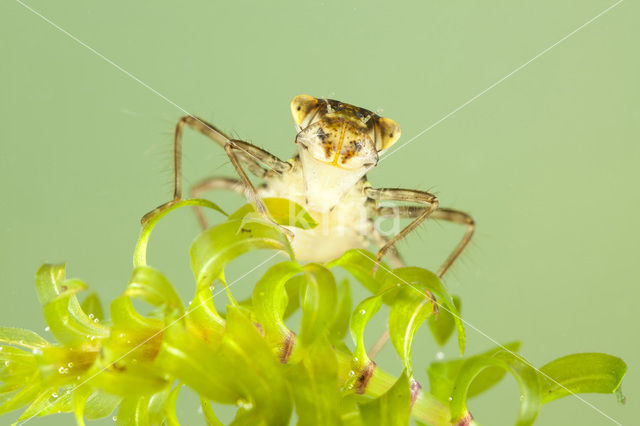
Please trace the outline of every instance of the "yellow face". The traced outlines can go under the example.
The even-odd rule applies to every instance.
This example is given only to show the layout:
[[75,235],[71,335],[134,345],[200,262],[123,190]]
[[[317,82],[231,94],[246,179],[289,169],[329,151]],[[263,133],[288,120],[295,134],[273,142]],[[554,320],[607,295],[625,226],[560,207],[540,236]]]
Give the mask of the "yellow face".
[[400,128],[394,120],[381,117],[365,109],[330,99],[319,99],[306,95],[298,95],[291,101],[291,111],[299,131],[296,140],[301,152],[306,150],[316,161],[345,170],[366,170],[376,165],[380,154],[397,141],[401,133]]

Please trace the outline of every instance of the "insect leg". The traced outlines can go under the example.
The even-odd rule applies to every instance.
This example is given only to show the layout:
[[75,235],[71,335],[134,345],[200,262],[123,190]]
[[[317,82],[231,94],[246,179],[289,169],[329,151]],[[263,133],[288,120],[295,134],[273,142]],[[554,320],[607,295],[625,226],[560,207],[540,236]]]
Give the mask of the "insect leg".
[[[447,258],[438,271],[438,276],[441,277],[447,272],[458,258],[469,243],[475,231],[475,220],[468,214],[454,209],[444,208],[439,208],[429,216],[430,219],[443,220],[463,225],[467,228],[461,240]],[[407,218],[419,217],[426,209],[425,207],[415,206],[400,206],[396,208],[378,207],[374,212],[380,216],[397,216]]]
[[[191,198],[200,198],[200,195],[208,191],[220,189],[225,190],[230,190],[246,197],[247,195],[247,191],[241,180],[223,177],[209,177],[197,183],[190,189],[189,194]],[[207,222],[201,207],[199,206],[193,206],[197,219],[203,230],[208,228]]]
[[[388,255],[390,262],[394,268],[406,266],[396,247],[392,247],[389,251]],[[375,228],[372,233],[372,242],[380,249],[387,243],[389,239],[383,235]],[[390,214],[386,216],[391,216]]]
[[[292,166],[288,163],[281,160],[264,150],[246,142],[237,140],[232,140],[210,123],[193,116],[184,116],[177,123],[174,136],[174,195],[173,200],[160,206],[142,218],[143,223],[158,211],[170,206],[182,198],[182,132],[185,125],[205,135],[224,148],[238,174],[249,192],[247,197],[255,204],[258,211],[266,217],[267,213],[266,208],[257,193],[253,185],[244,171],[243,165],[251,172],[259,177],[263,177],[271,171],[275,173],[281,173]],[[261,164],[266,166],[271,170],[266,170]]]
[[365,188],[365,195],[370,198],[377,201],[381,201],[385,200],[389,201],[412,202],[426,205],[422,212],[417,215],[415,219],[411,222],[397,234],[388,240],[379,250],[377,256],[378,262],[399,241],[411,232],[438,208],[438,201],[436,196],[425,191],[393,188]]

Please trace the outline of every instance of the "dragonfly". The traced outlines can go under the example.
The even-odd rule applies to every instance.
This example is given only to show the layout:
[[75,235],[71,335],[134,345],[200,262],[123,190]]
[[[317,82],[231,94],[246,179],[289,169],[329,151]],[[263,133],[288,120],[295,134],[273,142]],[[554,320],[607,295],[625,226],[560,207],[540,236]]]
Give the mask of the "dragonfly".
[[[440,207],[437,196],[425,190],[398,188],[375,188],[368,182],[367,173],[378,164],[380,158],[401,136],[401,128],[395,121],[363,108],[331,99],[316,98],[308,95],[298,95],[292,99],[290,106],[297,133],[295,139],[297,153],[285,162],[264,149],[242,140],[230,138],[215,126],[200,118],[190,115],[182,117],[175,126],[174,143],[174,199],[144,216],[143,222],[157,212],[182,199],[182,135],[185,126],[205,135],[223,148],[239,178],[209,177],[199,182],[190,189],[190,196],[196,198],[211,190],[229,190],[246,197],[265,219],[272,221],[263,199],[269,197],[284,198],[298,203],[312,216],[318,225],[311,229],[284,226],[296,258],[301,261],[324,262],[334,259],[350,249],[367,249],[372,245],[377,247],[377,265],[386,257],[395,267],[405,265],[395,245],[428,219],[439,219],[466,226],[465,233],[436,273],[441,277],[448,271],[469,243],[475,230],[475,222],[469,214],[455,209]],[[414,219],[394,233],[382,233],[375,225],[378,218]],[[201,210],[195,209],[202,228],[207,229],[207,222]],[[262,180],[259,185],[254,185],[246,172]]]

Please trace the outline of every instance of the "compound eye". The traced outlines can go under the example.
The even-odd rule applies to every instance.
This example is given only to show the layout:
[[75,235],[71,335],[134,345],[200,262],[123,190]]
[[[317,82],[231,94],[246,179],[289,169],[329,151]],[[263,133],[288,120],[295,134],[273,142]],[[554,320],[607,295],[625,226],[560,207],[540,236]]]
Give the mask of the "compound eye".
[[294,121],[299,128],[307,127],[303,124],[306,121],[307,126],[309,120],[304,120],[310,117],[310,115],[315,114],[319,106],[320,101],[318,99],[308,95],[298,95],[292,99],[291,104],[291,111]]
[[388,118],[380,117],[376,121],[376,150],[379,152],[387,150],[390,147],[401,137],[401,127],[393,120]]

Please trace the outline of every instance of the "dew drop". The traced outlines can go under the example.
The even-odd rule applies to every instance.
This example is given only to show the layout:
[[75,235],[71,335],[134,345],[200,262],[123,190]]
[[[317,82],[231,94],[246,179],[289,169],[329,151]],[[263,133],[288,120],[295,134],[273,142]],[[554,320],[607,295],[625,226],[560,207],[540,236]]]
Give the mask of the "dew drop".
[[68,368],[72,368],[74,364],[72,363],[74,362],[70,362],[67,364]]
[[61,366],[58,370],[59,374],[63,375],[68,373],[68,368],[62,367]]
[[98,323],[99,321],[98,317],[97,319],[96,317],[93,321],[94,323]]
[[448,400],[451,401],[452,401],[452,397],[449,397]]
[[360,316],[361,315],[365,315],[366,314],[366,310],[362,309],[359,311]]
[[236,403],[239,407],[244,409],[249,410],[252,408],[253,408],[253,404],[250,402],[243,399],[238,399]]
[[96,337],[97,336],[90,336],[90,341],[94,341]]
[[35,348],[31,350],[32,354],[37,355],[41,355],[42,353],[42,349],[38,348]]
[[89,319],[93,319],[94,318],[94,314],[89,314],[88,317]]
[[436,354],[436,359],[439,360],[443,360],[445,356],[443,352],[439,351]]
[[113,416],[112,419],[114,422],[118,420],[117,416]]
[[51,394],[51,397],[54,398],[58,398],[59,394],[58,396],[58,393],[55,392]]
[[10,364],[10,363],[7,359],[4,363],[4,364],[7,368]]
[[50,331],[50,327],[48,325],[46,328],[45,326],[45,331],[48,332]]

